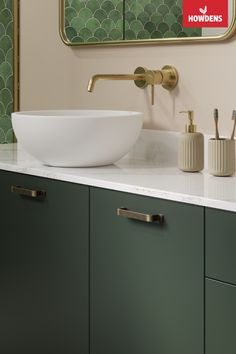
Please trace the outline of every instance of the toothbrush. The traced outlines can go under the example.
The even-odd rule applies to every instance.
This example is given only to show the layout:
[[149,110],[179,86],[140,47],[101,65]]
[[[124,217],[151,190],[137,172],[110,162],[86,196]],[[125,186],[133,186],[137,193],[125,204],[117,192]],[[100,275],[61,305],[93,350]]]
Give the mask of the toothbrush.
[[236,127],[236,110],[233,110],[232,115],[232,120],[234,120],[234,124],[233,129],[231,136],[231,140],[234,140],[235,131]]
[[214,113],[215,129],[215,139],[218,140],[220,139],[219,135],[218,124],[218,117],[219,119],[218,109],[214,109]]

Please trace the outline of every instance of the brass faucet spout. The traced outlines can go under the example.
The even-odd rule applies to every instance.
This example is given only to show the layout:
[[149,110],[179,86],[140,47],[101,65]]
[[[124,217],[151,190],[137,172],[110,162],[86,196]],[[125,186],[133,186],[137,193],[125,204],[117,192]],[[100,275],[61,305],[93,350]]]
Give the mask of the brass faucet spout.
[[134,81],[145,80],[145,75],[143,74],[99,74],[92,76],[93,77],[89,80],[88,87],[88,92],[93,92],[95,85],[98,80],[130,80]]
[[167,65],[160,70],[149,70],[144,67],[137,67],[134,72],[134,74],[99,74],[93,75],[89,81],[88,86],[88,92],[93,92],[95,85],[98,80],[133,80],[136,86],[143,89],[147,87],[148,85],[151,86],[152,91],[152,104],[154,104],[154,85],[162,85],[162,87],[168,90],[171,90],[175,88],[178,82],[178,72],[173,66]]

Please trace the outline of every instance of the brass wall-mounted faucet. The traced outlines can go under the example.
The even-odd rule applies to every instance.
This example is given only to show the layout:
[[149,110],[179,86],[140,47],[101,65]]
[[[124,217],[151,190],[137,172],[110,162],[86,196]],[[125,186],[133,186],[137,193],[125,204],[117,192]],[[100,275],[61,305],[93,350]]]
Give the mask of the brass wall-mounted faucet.
[[89,81],[88,86],[88,92],[93,92],[95,85],[98,80],[133,80],[136,86],[143,89],[150,85],[152,90],[152,106],[154,103],[154,85],[162,85],[162,87],[168,90],[171,90],[175,88],[178,82],[178,72],[173,66],[167,65],[160,70],[149,70],[144,67],[140,67],[136,68],[134,74],[97,74],[93,76]]

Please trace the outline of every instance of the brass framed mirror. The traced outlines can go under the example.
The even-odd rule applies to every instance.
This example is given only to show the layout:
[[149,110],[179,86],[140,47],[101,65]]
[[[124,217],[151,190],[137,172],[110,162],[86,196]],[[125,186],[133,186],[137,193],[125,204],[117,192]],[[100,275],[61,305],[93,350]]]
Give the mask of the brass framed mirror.
[[0,144],[11,143],[15,141],[15,139],[11,123],[11,112],[19,110],[19,30],[19,0],[0,0]]
[[[222,41],[228,39],[234,35],[236,31],[236,0],[225,0],[228,7],[228,27],[219,27],[218,24],[214,27],[183,27],[183,1],[189,1],[187,0],[84,0],[59,0],[60,4],[60,34],[64,43],[70,46],[105,45],[155,44],[213,42]],[[206,5],[204,9],[200,8],[200,15],[206,12]]]

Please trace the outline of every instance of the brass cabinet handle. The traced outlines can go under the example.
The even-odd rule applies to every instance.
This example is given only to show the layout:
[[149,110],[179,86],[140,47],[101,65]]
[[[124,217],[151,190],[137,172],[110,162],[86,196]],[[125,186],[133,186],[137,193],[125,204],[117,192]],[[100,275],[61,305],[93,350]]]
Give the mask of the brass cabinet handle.
[[124,217],[135,220],[143,221],[149,223],[153,223],[157,222],[161,224],[164,222],[164,215],[160,214],[156,214],[154,215],[150,214],[146,214],[133,211],[127,209],[122,207],[117,209],[117,215],[123,217]]
[[40,190],[33,190],[29,189],[19,186],[11,186],[11,192],[17,194],[21,196],[32,197],[30,198],[40,199],[44,198],[46,195],[46,191]]

